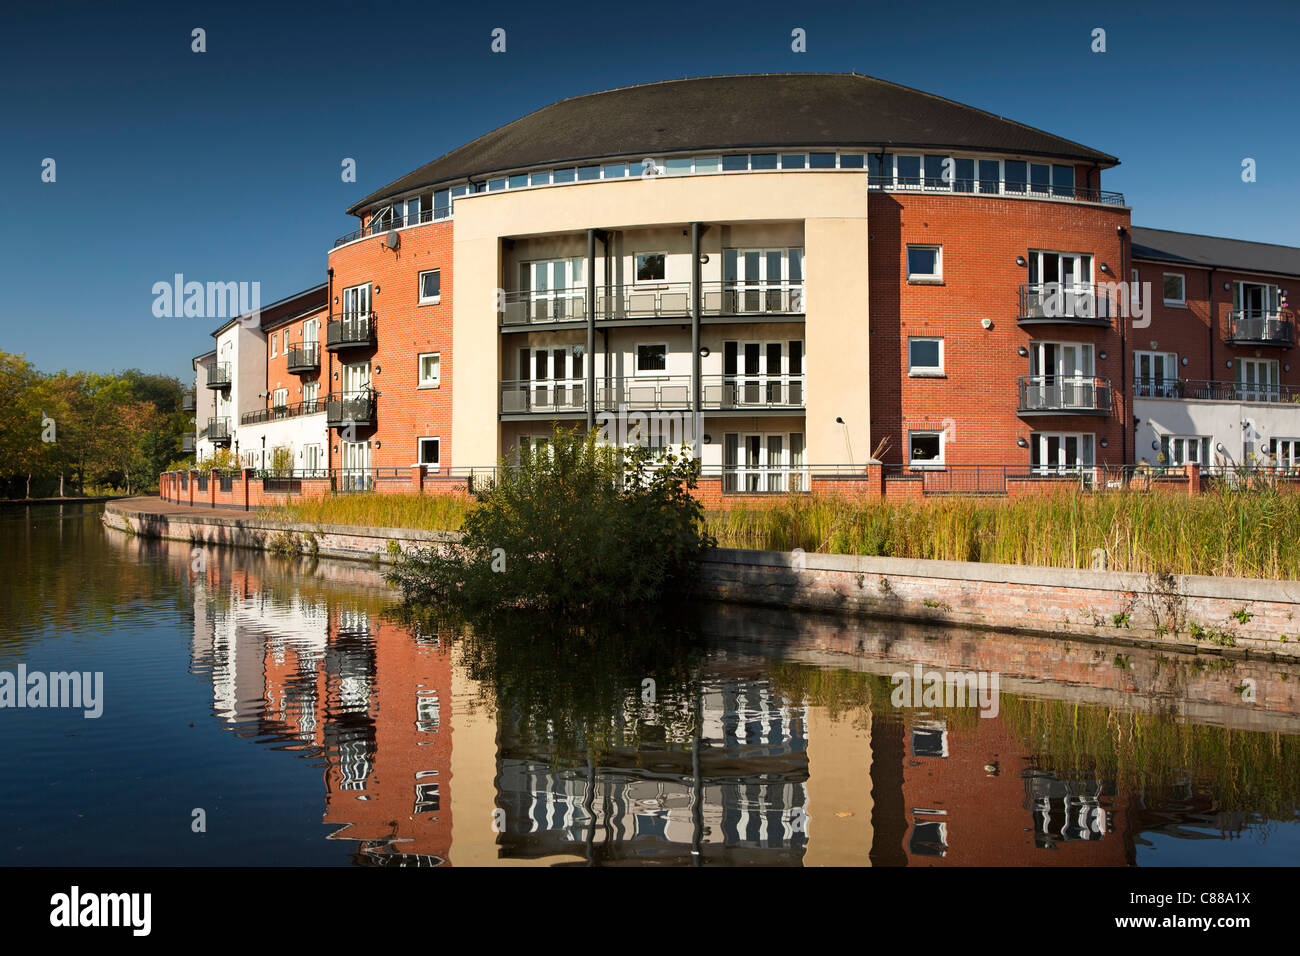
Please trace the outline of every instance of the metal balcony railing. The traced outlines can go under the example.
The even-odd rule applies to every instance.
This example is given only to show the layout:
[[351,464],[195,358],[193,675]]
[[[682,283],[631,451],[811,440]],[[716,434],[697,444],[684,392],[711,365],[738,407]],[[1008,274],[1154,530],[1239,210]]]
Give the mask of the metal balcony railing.
[[333,243],[334,248],[363,237],[380,235],[396,229],[451,218],[452,206],[447,204],[420,211],[418,216],[412,214],[408,215],[392,212],[374,216],[364,227],[339,237]]
[[1035,199],[1048,199],[1121,206],[1126,205],[1123,193],[1076,186],[1056,185],[1001,180],[997,178],[967,178],[946,180],[942,177],[926,176],[922,174],[912,177],[870,175],[867,188],[903,192],[948,193]]
[[182,395],[181,407],[183,412],[191,412],[195,411],[195,402],[196,400],[194,391],[185,391]]
[[327,323],[326,340],[326,349],[331,351],[372,345],[375,340],[376,315],[372,312],[366,313],[347,313],[340,315],[332,315]]
[[[701,315],[706,316],[764,316],[779,315],[802,316],[805,311],[803,283],[750,283],[731,281],[701,282]],[[692,307],[692,285],[686,282],[606,288],[597,286],[595,320],[599,322],[649,318],[689,318]],[[499,320],[503,327],[545,325],[566,322],[585,322],[587,318],[587,291],[585,287],[568,287],[548,290],[508,291],[502,298]]]
[[1117,303],[1112,301],[1106,288],[1092,283],[1072,283],[1047,282],[1022,284],[1019,288],[1019,304],[1017,322],[1023,324],[1046,324],[1051,323],[1096,326],[1109,326],[1113,316],[1118,313]]
[[1258,402],[1287,404],[1300,403],[1300,387],[1274,383],[1250,383],[1219,381],[1171,379],[1136,379],[1135,384],[1135,397],[1140,398],[1164,398],[1215,401]]
[[327,427],[345,427],[349,425],[367,426],[374,424],[376,417],[378,392],[368,389],[330,393],[325,400],[326,421]]
[[1291,314],[1277,311],[1239,310],[1229,313],[1225,340],[1228,344],[1264,346],[1289,347],[1294,346],[1294,322]]
[[1019,388],[1018,413],[1023,414],[1067,414],[1108,415],[1111,409],[1111,389],[1109,379],[1078,375],[1074,376],[1044,375],[1021,377],[1018,382]]
[[187,453],[192,453],[195,449],[195,435],[186,435],[182,437],[182,452]]
[[292,347],[287,353],[287,368],[290,373],[307,373],[317,371],[320,365],[320,355],[318,346],[313,344],[299,347]]
[[240,425],[253,425],[273,421],[318,413],[325,411],[325,403],[318,399],[314,399],[291,404],[278,405],[243,413],[240,417]]
[[208,418],[208,423],[203,432],[203,437],[215,444],[228,444],[231,438],[230,431],[230,419],[225,417]]
[[206,386],[211,389],[225,389],[231,386],[231,363],[212,363],[205,366],[206,376]]
[[[785,409],[804,408],[806,397],[804,375],[715,375],[701,377],[702,411]],[[691,375],[625,377],[609,381],[599,377],[596,386],[596,408],[602,410],[670,410],[687,412],[692,410]],[[560,380],[516,380],[501,382],[501,410],[503,414],[585,412],[586,382],[582,379]]]

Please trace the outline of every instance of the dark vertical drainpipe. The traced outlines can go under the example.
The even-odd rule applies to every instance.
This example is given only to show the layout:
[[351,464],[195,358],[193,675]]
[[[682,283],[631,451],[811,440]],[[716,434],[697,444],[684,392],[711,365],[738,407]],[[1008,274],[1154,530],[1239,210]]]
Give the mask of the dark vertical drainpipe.
[[589,227],[587,231],[587,280],[586,284],[587,314],[586,356],[587,360],[587,431],[591,431],[595,424],[595,375],[594,371],[595,345],[595,316],[596,294],[595,275],[595,252],[596,230]]
[[692,374],[690,397],[694,431],[692,438],[695,457],[701,457],[702,427],[702,362],[700,352],[702,291],[701,286],[702,273],[701,256],[701,222],[692,222],[691,227],[691,253],[692,257],[691,280],[691,328]]
[[[1127,339],[1127,326],[1132,313],[1131,304],[1133,289],[1129,263],[1131,260],[1128,254],[1130,235],[1126,227],[1120,226],[1119,230],[1121,246],[1120,251],[1120,280],[1129,283],[1128,307],[1129,316],[1120,315],[1121,406],[1123,430],[1121,436],[1121,463],[1135,463],[1136,435],[1136,426],[1133,420],[1135,403],[1130,403],[1127,388],[1127,373],[1129,354]],[[1128,437],[1131,432],[1134,436],[1133,447],[1133,457],[1129,457],[1129,442]],[[1149,310],[1152,304],[1148,303]]]
[[1214,299],[1214,279],[1215,267],[1209,269],[1207,294],[1209,314],[1208,322],[1209,348],[1209,380],[1213,381],[1216,367],[1214,355],[1217,332],[1217,317]]
[[[325,370],[326,386],[326,395],[320,408],[328,408],[328,399],[332,384],[333,362],[333,352],[327,350],[325,346],[328,336],[328,328],[332,313],[332,283],[334,272],[333,267],[327,267],[327,278],[326,329],[318,331],[318,350],[328,355],[328,366],[322,365]],[[333,436],[327,424],[326,433],[327,472],[334,467],[334,461],[332,447]]]

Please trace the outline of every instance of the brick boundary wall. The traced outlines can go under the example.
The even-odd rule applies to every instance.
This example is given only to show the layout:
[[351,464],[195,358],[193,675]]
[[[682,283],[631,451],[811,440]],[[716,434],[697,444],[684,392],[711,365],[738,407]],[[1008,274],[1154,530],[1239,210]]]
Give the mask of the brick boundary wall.
[[[1145,574],[1012,565],[715,548],[705,560],[702,579],[704,596],[734,603],[828,611],[883,618],[1126,643],[1165,646],[1184,651],[1300,659],[1300,582],[1176,575],[1167,589]],[[455,532],[301,524],[213,514],[180,514],[152,511],[138,503],[106,504],[104,525],[144,536],[187,540],[199,544],[270,549],[287,534],[297,550],[329,557],[390,561],[389,541],[406,550],[459,540]],[[1190,633],[1194,624],[1215,635],[1198,641]]]

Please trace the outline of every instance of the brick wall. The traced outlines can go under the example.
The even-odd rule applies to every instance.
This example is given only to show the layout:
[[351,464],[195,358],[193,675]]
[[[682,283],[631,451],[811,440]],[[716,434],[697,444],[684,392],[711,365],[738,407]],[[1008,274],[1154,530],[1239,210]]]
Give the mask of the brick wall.
[[[1036,431],[1095,432],[1098,463],[1123,462],[1124,399],[1121,384],[1124,361],[1117,319],[1109,330],[1065,325],[1022,328],[1016,324],[1019,285],[1028,282],[1028,269],[1015,263],[1032,249],[1092,254],[1094,282],[1120,281],[1124,263],[1122,239],[1116,228],[1130,224],[1128,210],[1071,203],[872,192],[869,198],[871,437],[873,447],[886,437],[891,442],[882,459],[894,463],[905,459],[908,430],[947,430],[945,460],[949,463],[1029,463],[1029,449],[1017,447],[1017,439]],[[1096,375],[1112,380],[1114,413],[1106,418],[1056,416],[1022,419],[1017,416],[1017,378],[1030,374],[1029,360],[1017,351],[1034,340],[1091,342],[1094,346]],[[908,377],[908,336],[942,336],[944,340],[944,378]],[[909,285],[906,268],[907,244],[942,245],[942,285]],[[986,331],[980,324],[986,317],[994,324]],[[1111,274],[1100,272],[1102,262],[1111,266]]]

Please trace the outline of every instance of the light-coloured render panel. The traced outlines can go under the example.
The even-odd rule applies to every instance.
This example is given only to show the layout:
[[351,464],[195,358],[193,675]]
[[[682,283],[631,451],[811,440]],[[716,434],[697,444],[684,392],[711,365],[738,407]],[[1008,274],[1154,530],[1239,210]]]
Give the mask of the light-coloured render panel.
[[[868,306],[867,281],[867,192],[865,175],[782,172],[732,177],[690,177],[593,183],[512,193],[479,194],[457,200],[454,239],[457,292],[452,310],[457,383],[453,401],[456,467],[492,463],[501,457],[496,388],[502,376],[495,290],[515,286],[518,260],[551,257],[525,250],[554,248],[558,257],[576,249],[571,239],[526,246],[517,241],[504,264],[501,238],[600,229],[652,228],[698,221],[710,224],[703,247],[720,270],[720,248],[786,244],[802,233],[805,255],[807,376],[825,384],[809,395],[806,460],[817,465],[850,461],[861,464],[869,453]],[[581,240],[574,254],[586,255]]]

